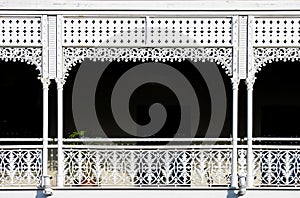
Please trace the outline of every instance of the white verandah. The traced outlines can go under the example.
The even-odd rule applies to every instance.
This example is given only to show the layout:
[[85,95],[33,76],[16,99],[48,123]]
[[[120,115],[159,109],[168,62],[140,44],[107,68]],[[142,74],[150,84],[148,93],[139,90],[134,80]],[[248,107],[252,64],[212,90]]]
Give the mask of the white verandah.
[[[260,140],[252,138],[253,130],[253,86],[256,78],[255,74],[265,65],[274,61],[299,60],[300,13],[292,16],[279,14],[270,16],[249,14],[223,13],[216,15],[204,13],[171,15],[162,10],[158,15],[145,13],[127,14],[120,12],[117,17],[113,13],[97,14],[87,12],[83,14],[38,14],[25,12],[21,14],[0,14],[0,60],[24,61],[35,66],[40,71],[40,79],[43,85],[43,138],[28,140],[43,142],[38,146],[27,145],[23,146],[1,146],[0,155],[0,183],[1,187],[16,186],[33,186],[41,184],[41,178],[48,176],[49,149],[57,149],[57,187],[71,186],[130,187],[193,187],[198,188],[220,186],[238,188],[238,176],[247,176],[247,187],[299,186],[299,175],[297,167],[299,156],[298,146],[275,147],[263,145],[252,145],[253,140]],[[114,139],[121,145],[106,145],[111,139],[63,139],[63,89],[69,72],[75,64],[85,59],[104,61],[181,61],[187,59],[194,61],[210,61],[222,65],[232,82],[232,139],[193,139],[194,145],[143,146],[131,145],[122,145],[122,142],[151,141],[170,141],[170,139]],[[247,83],[247,145],[238,144],[238,89],[240,81]],[[48,130],[49,126],[48,109],[48,90],[50,82],[57,84],[57,138],[54,145],[49,145]],[[67,143],[78,141],[91,141],[93,145],[72,145]],[[0,139],[2,141],[26,141],[23,139]],[[171,139],[171,141],[192,141],[189,139]],[[215,146],[201,142],[217,142]],[[228,142],[224,146],[218,142]],[[160,31],[167,31],[163,35]]]

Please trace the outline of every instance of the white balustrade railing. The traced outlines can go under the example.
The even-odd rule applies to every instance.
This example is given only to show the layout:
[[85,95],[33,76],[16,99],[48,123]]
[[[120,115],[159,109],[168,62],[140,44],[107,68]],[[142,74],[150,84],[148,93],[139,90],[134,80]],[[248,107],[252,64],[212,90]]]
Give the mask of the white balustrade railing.
[[42,172],[42,145],[32,144],[33,142],[38,143],[42,142],[42,138],[0,138],[0,187],[16,187],[29,186],[36,187],[41,184]]
[[26,148],[19,149],[15,148],[16,149],[0,149],[0,186],[4,187],[15,186],[36,186],[40,184],[42,173],[42,149],[38,149]]
[[108,186],[151,187],[162,187],[166,186],[184,187],[188,187],[228,186],[230,181],[231,159],[231,149],[178,149],[174,148],[156,149],[126,149],[126,146],[119,149],[109,149],[109,145],[107,149],[64,149],[64,157],[65,185],[84,186],[88,185],[99,186]]
[[[232,145],[212,145],[211,142],[220,141],[228,144],[231,139],[195,139],[183,138],[171,139],[165,138],[153,139],[149,138],[145,139],[90,139],[85,138],[76,140],[67,139],[63,140],[69,145],[64,145],[64,186],[99,186],[103,187],[107,186],[116,187],[197,187],[224,186],[229,186],[230,182],[231,162]],[[168,145],[154,145],[158,143],[168,142]],[[146,145],[138,145],[142,142],[147,142]],[[206,142],[210,142],[210,144],[202,144]],[[193,142],[192,146],[189,142]],[[138,144],[134,143],[141,142]]]
[[[115,139],[113,144],[110,139],[82,139],[74,140],[66,139],[63,149],[64,155],[63,165],[64,169],[64,186],[83,187],[87,186],[110,187],[128,187],[132,188],[151,187],[187,187],[194,188],[217,187],[230,187],[232,147],[228,139],[218,140],[215,145],[207,143],[200,139],[194,139],[192,144],[184,144],[190,139],[173,140],[174,144],[156,145],[155,139],[148,139],[148,145],[141,145],[132,143],[146,140],[134,139]],[[284,145],[284,141],[289,142],[294,140],[294,144],[299,139],[280,138],[274,139],[254,139],[253,152],[253,168],[254,182],[253,187],[257,188],[264,187],[300,187],[300,149],[299,145]],[[42,175],[42,145],[16,145],[8,144],[0,146],[0,187],[39,186]],[[238,175],[247,175],[247,145],[238,145]],[[55,178],[57,164],[56,151],[55,156],[51,156],[48,168]],[[260,145],[274,141],[281,141],[281,145]],[[31,140],[27,139],[22,139],[22,143],[34,141],[39,143],[40,139]],[[48,148],[55,151],[58,146],[49,144]],[[6,141],[20,142],[21,139],[6,139]],[[162,139],[160,143],[172,139]],[[213,139],[205,141],[212,143]],[[258,146],[257,141],[261,141]]]
[[254,186],[259,187],[270,187],[291,186],[300,187],[300,153],[299,146],[289,147],[280,147],[276,146],[277,148],[273,147],[273,148],[269,146],[269,148],[253,148],[254,160],[254,165],[253,169],[254,179]]
[[265,138],[252,138],[257,145],[253,145],[253,167],[254,183],[254,187],[299,187],[300,185],[300,138],[279,138],[281,137],[273,138],[267,137]]

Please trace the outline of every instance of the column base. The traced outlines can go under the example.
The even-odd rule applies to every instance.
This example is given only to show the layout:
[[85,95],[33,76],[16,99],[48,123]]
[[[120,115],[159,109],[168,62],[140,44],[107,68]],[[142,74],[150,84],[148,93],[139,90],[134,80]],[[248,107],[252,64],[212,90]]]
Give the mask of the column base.
[[236,176],[231,178],[231,187],[234,188],[238,188],[238,177],[236,174]]
[[248,175],[250,176],[247,175],[246,179],[247,183],[247,187],[253,187],[254,180],[253,176]]
[[64,176],[62,175],[58,175],[56,176],[57,180],[57,183],[56,181],[57,187],[63,187],[64,185]]

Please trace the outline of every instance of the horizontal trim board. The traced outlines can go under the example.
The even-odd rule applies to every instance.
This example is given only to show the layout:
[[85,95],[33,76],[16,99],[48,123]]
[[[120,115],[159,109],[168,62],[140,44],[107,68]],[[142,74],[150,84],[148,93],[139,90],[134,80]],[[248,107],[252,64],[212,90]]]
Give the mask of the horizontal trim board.
[[300,10],[300,2],[295,0],[293,1],[281,1],[277,0],[269,1],[250,0],[245,1],[237,0],[230,0],[224,1],[216,0],[210,1],[206,0],[182,1],[177,0],[169,1],[150,1],[152,0],[144,1],[99,1],[93,0],[95,1],[74,0],[70,1],[66,0],[62,1],[56,0],[51,1],[43,0],[42,1],[36,0],[0,0],[0,10]]
[[[196,189],[182,189],[178,190],[170,189],[157,190],[159,189],[147,190],[134,190],[126,189],[118,190],[114,189],[100,190],[96,188],[85,188],[81,189],[72,187],[74,188],[70,188],[54,189],[53,194],[56,198],[74,197],[77,198],[95,197],[126,198],[133,198],[137,197],[150,198],[154,197],[161,198],[165,197],[180,198],[184,197],[197,198],[201,197],[212,198],[233,198],[237,197],[237,191],[226,189],[219,189],[213,188],[200,190]],[[259,188],[253,190],[246,190],[246,198],[278,198],[282,197],[297,198],[300,196],[300,191],[293,189],[271,189],[263,190]],[[5,189],[4,191],[0,190],[0,197],[5,197],[16,198],[21,197],[26,198],[39,197],[43,197],[42,190],[19,190]]]

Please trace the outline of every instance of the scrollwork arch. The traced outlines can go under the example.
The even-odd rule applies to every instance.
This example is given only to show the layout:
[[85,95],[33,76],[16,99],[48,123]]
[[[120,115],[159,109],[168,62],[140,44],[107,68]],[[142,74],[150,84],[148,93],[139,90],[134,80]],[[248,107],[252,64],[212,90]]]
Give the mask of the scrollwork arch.
[[81,63],[85,58],[96,61],[126,61],[141,61],[143,62],[148,61],[152,61],[156,62],[160,61],[164,62],[169,61],[178,61],[180,62],[189,59],[196,62],[199,61],[206,62],[204,61],[214,62],[221,65],[225,72],[228,76],[232,76],[232,48],[80,48],[68,47],[63,49],[63,73],[62,77],[64,81],[67,79],[68,73],[77,63]]
[[42,48],[28,48],[6,47],[1,47],[0,50],[0,60],[7,61],[5,62],[11,61],[15,62],[17,61],[24,62],[31,65],[35,65],[37,71],[38,70],[39,71],[39,75],[38,77],[40,78],[42,74]]
[[253,64],[252,68],[248,71],[248,79],[249,83],[251,81],[255,81],[256,77],[255,76],[259,71],[269,63],[281,61],[287,62],[285,61],[292,61],[292,62],[296,61],[300,61],[300,48],[254,48],[253,51]]

